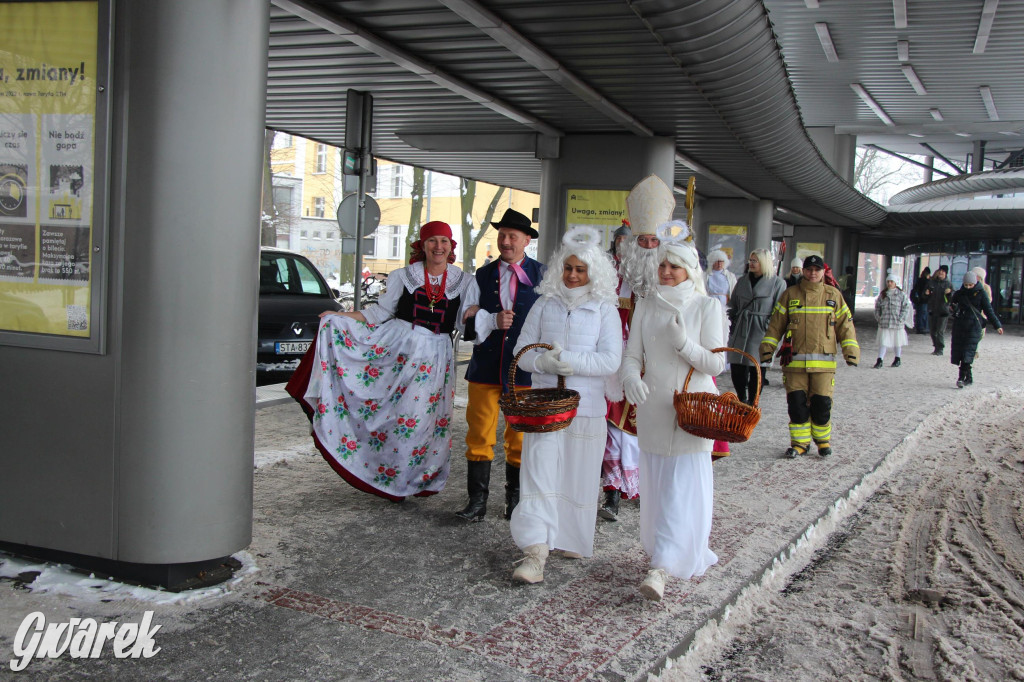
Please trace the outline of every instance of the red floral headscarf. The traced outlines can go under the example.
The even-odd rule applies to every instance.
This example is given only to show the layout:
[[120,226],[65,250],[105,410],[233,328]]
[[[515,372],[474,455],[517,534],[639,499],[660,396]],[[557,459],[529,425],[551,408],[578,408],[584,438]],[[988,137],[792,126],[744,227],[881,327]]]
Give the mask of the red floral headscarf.
[[409,262],[411,264],[425,260],[425,254],[422,247],[423,241],[436,236],[440,236],[447,237],[451,243],[451,251],[448,256],[448,263],[455,263],[455,250],[457,243],[452,237],[452,230],[449,224],[442,221],[431,221],[421,227],[420,232],[419,239],[411,245],[412,251]]

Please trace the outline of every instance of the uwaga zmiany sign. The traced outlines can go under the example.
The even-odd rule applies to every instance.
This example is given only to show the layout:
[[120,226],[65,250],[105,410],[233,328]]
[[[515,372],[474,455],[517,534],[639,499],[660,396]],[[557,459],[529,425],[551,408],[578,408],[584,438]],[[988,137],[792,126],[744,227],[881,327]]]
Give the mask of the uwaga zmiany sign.
[[0,2],[0,151],[0,330],[88,338],[92,323],[91,298],[96,111],[98,6],[96,2]]

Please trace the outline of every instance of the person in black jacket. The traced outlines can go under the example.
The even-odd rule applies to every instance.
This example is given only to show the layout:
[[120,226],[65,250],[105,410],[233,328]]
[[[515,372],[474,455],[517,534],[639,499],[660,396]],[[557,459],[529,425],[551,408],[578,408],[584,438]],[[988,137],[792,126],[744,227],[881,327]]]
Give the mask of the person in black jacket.
[[915,282],[910,294],[911,302],[914,308],[914,329],[916,334],[925,334],[929,333],[928,301],[925,292],[928,286],[931,275],[931,271],[929,267],[925,267]]
[[942,264],[936,272],[934,277],[930,280],[925,291],[928,303],[930,332],[934,347],[932,355],[944,356],[946,326],[949,313],[949,304],[953,291],[951,283],[948,279],[948,266]]
[[977,275],[969,270],[964,277],[962,288],[954,293],[951,302],[953,321],[951,336],[951,363],[959,366],[959,375],[956,386],[960,388],[973,383],[972,365],[983,330],[987,322],[992,322],[998,333],[1002,335],[1003,329],[983,288],[977,285]]

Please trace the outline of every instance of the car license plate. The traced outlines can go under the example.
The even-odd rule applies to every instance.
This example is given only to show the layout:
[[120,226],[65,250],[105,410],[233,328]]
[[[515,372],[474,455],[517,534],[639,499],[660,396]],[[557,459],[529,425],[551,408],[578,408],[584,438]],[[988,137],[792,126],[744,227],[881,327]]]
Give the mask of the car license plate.
[[299,342],[279,342],[275,343],[275,354],[301,354],[307,351],[311,343],[310,341],[301,341]]

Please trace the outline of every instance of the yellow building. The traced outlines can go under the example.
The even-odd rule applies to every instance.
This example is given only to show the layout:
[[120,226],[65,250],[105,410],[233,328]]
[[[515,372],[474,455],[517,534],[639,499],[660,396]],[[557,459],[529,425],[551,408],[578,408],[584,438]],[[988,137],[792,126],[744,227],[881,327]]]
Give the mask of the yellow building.
[[[272,218],[277,228],[277,245],[307,255],[327,277],[336,276],[340,270],[343,234],[337,223],[336,210],[344,195],[340,148],[278,132],[270,154],[276,216]],[[413,202],[414,168],[378,159],[375,181],[369,184],[368,193],[377,201],[381,214],[380,224],[375,233],[363,241],[363,268],[379,274],[386,274],[405,265],[405,252]],[[456,263],[471,271],[498,255],[495,230],[488,228],[477,242],[473,262],[464,264],[464,242],[461,201],[461,180],[457,177],[424,170],[423,204],[419,225],[435,219],[451,224],[457,245]],[[511,208],[531,217],[539,206],[539,195],[478,182],[472,212],[471,238],[477,236],[489,205],[497,192],[502,192],[491,219],[497,222],[506,209]]]

